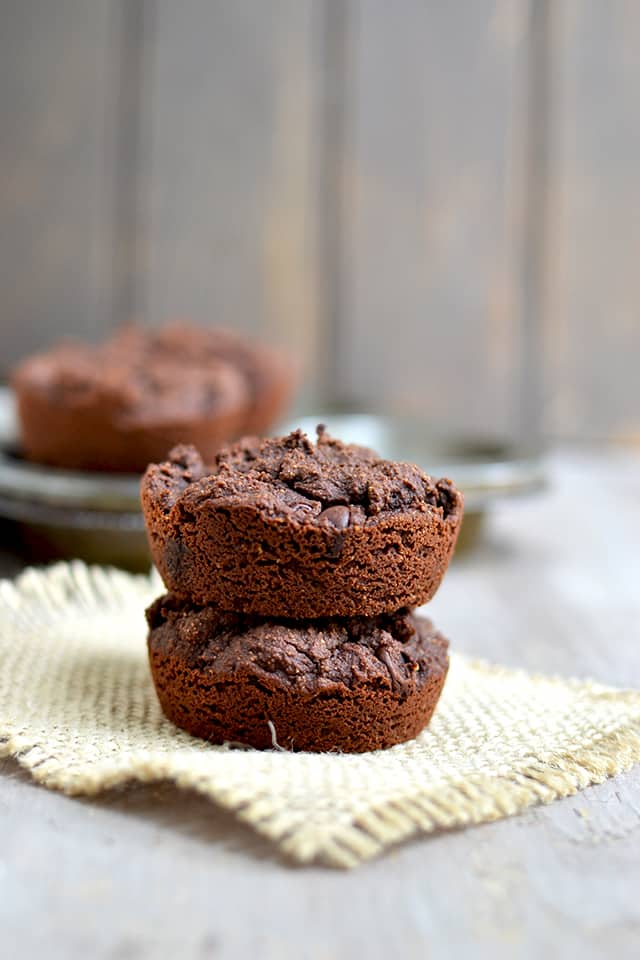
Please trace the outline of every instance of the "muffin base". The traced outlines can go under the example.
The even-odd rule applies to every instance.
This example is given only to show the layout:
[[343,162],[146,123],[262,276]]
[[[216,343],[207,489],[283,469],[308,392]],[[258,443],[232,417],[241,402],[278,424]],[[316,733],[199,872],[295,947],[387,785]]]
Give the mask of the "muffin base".
[[210,607],[199,608],[170,595],[157,600],[146,614],[150,625],[148,645],[151,670],[158,698],[167,718],[191,734],[214,743],[234,742],[260,748],[282,747],[289,750],[318,752],[333,751],[356,753],[385,748],[413,738],[428,724],[442,691],[448,668],[447,641],[436,631],[430,621],[406,611],[383,617],[284,622],[224,614]]

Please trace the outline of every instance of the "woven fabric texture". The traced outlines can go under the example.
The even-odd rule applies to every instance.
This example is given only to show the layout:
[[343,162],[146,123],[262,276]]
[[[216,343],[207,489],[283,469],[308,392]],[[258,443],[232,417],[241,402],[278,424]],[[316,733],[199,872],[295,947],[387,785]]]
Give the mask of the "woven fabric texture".
[[195,789],[265,835],[293,860],[352,867],[411,835],[484,822],[517,813],[532,804],[563,797],[625,769],[640,760],[640,692],[616,690],[590,683],[542,677],[468,660],[454,653],[445,692],[429,728],[412,742],[369,754],[294,754],[276,748],[266,752],[209,745],[175,728],[163,717],[152,686],[146,658],[144,607],[163,589],[156,576],[144,577],[75,563],[27,571],[14,582],[0,581],[0,754],[13,756],[43,785],[77,795],[90,795],[125,782],[171,780],[181,787]]

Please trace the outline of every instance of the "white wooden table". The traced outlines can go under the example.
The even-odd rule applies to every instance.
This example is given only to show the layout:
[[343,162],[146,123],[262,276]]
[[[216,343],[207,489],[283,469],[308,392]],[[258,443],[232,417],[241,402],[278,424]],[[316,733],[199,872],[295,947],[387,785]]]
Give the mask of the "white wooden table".
[[[568,799],[492,825],[416,840],[351,873],[288,866],[263,841],[203,800],[166,786],[129,788],[95,801],[72,800],[33,785],[12,760],[0,764],[0,957],[57,960],[147,960],[155,957],[326,960],[333,958],[505,958],[640,957],[640,768]],[[640,455],[615,450],[604,455],[565,453],[550,460],[551,492],[527,501],[506,504],[492,517],[485,545],[453,567],[430,612],[458,649],[538,671],[590,676],[615,684],[640,687]],[[5,573],[12,567],[8,554],[2,562]]]

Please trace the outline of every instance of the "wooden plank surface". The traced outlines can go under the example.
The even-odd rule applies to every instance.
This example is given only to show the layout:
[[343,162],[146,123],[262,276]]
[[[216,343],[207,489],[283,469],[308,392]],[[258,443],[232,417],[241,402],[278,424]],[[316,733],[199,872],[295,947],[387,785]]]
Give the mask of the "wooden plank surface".
[[518,405],[518,225],[521,158],[516,149],[523,132],[521,116],[527,36],[528,4],[522,0],[508,4],[485,0],[468,5],[462,17],[459,5],[411,0],[397,5],[373,0],[353,7],[353,71],[346,94],[349,121],[345,154],[345,275],[343,349],[345,394],[375,408],[422,414],[445,429],[455,427],[469,431],[513,431]]
[[[305,364],[302,398],[308,407],[336,399],[372,408],[421,413],[446,429],[519,435],[522,410],[540,411],[543,429],[557,436],[640,435],[638,282],[640,128],[635,119],[640,65],[640,7],[628,0],[478,0],[465,6],[424,1],[291,0],[183,0],[93,0],[3,0],[0,35],[0,200],[1,378],[20,356],[63,336],[99,337],[117,321],[136,317],[154,324],[175,315],[236,326],[291,345]],[[548,10],[547,50],[538,59],[538,86],[546,80],[550,107],[548,184],[539,191],[527,143],[535,124],[528,108],[536,41],[532,11]],[[528,244],[531,215],[546,189],[548,221],[539,225],[548,245],[539,269]]]
[[[226,324],[290,344],[305,361],[312,356],[315,348],[317,285],[315,250],[316,176],[314,143],[319,70],[313,4],[308,0],[277,0],[268,4],[187,0],[181,4],[158,0],[148,39],[153,51],[152,73],[145,98],[144,168],[140,184],[143,204],[147,204],[149,249],[146,273],[140,276],[140,312],[149,323],[178,316],[206,323]],[[307,364],[307,377],[313,379],[314,364]]]
[[613,433],[640,436],[640,391],[638,384],[640,276],[636,267],[640,242],[640,126],[638,122],[637,92],[640,82],[640,5],[626,0],[567,0],[552,6],[554,23],[551,188],[549,243],[549,308],[546,320],[548,383],[547,424],[558,435],[608,436]]
[[[494,824],[414,841],[351,873],[287,866],[260,840],[203,800],[166,786],[130,788],[93,801],[72,800],[34,786],[13,762],[5,761],[0,776],[0,806],[3,828],[0,849],[0,941],[26,960],[46,955],[53,960],[92,958],[241,958],[336,960],[361,955],[371,958],[492,958],[636,958],[640,939],[640,768],[570,798]],[[551,488],[545,495],[502,505],[491,518],[483,546],[454,565],[429,611],[459,650],[535,670],[568,675],[590,675],[604,682],[640,687],[639,624],[640,454],[613,450],[607,454],[562,454],[550,463]]]
[[95,337],[111,325],[113,299],[116,294],[113,269],[116,228],[115,203],[118,104],[117,100],[122,8],[119,2],[96,0],[89,5],[81,0],[3,0],[0,15],[0,284],[2,292],[0,378],[19,357],[64,335]]

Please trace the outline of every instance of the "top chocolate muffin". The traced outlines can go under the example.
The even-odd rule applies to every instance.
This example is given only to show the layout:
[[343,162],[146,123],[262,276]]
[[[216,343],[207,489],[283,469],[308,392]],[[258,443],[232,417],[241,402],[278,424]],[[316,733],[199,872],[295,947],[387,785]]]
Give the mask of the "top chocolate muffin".
[[286,437],[260,441],[249,438],[220,451],[209,468],[195,448],[183,445],[173,450],[167,463],[149,465],[142,482],[142,502],[152,555],[169,590],[198,604],[214,603],[223,610],[277,617],[372,616],[426,603],[437,590],[453,553],[462,517],[463,497],[449,480],[433,480],[414,465],[382,460],[372,450],[334,440],[319,426],[316,445],[300,430]]

